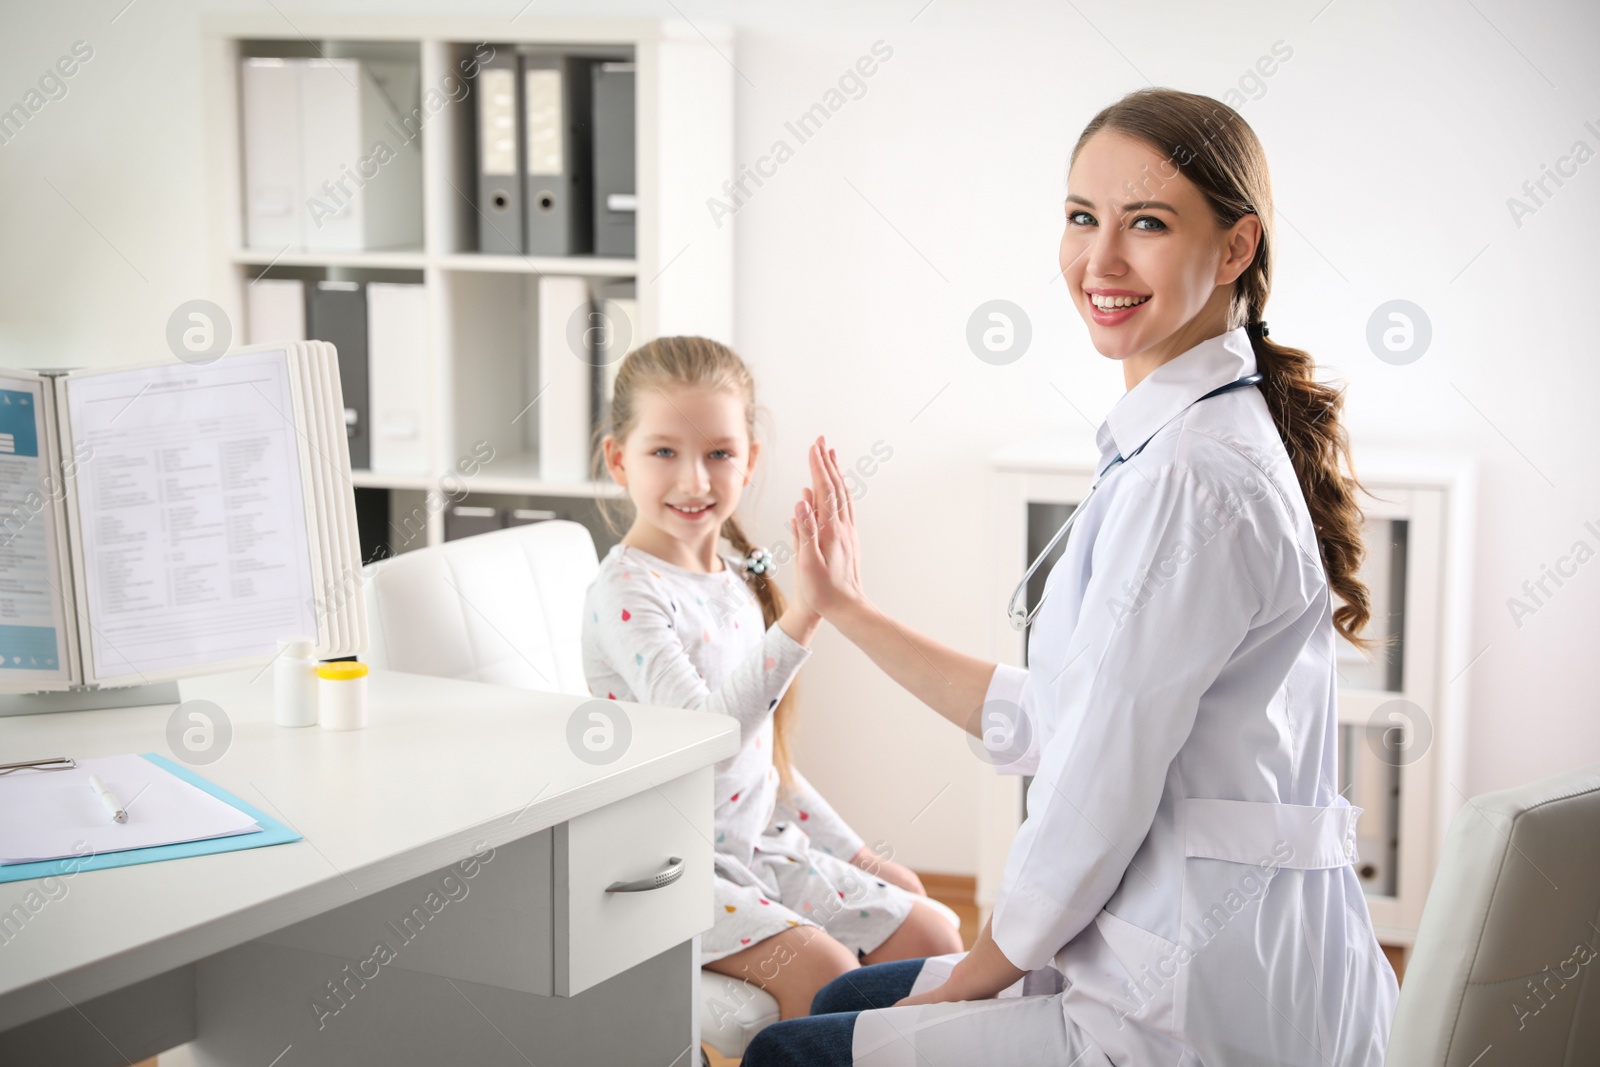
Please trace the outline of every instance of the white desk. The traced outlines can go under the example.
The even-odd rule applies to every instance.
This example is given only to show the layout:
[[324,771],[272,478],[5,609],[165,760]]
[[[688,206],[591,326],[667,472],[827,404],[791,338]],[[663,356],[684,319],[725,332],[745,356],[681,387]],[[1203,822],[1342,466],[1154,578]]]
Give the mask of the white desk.
[[[707,713],[629,705],[632,744],[616,763],[591,766],[568,749],[567,719],[584,698],[384,671],[370,676],[371,726],[348,734],[273,725],[269,671],[252,685],[250,671],[182,682],[181,697],[214,701],[232,721],[233,737],[223,758],[194,770],[303,833],[301,842],[75,874],[15,911],[44,880],[0,884],[0,1063],[123,1064],[187,1041],[201,1065],[597,1063],[696,1063],[697,936],[712,925],[712,765],[738,750],[737,724]],[[0,760],[62,754],[84,757],[150,750],[168,755],[165,730],[173,705],[0,718]],[[607,894],[604,886],[660,871],[670,854],[687,860],[685,876],[659,891]],[[379,940],[391,946],[390,959],[373,958]]]

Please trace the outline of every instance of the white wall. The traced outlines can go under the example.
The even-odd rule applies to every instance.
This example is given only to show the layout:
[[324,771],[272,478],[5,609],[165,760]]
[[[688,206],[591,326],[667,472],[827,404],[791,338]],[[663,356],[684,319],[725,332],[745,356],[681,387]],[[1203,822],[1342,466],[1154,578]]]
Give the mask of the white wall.
[[[1054,270],[1066,153],[1096,109],[1149,81],[1220,97],[1280,40],[1294,52],[1241,109],[1268,147],[1279,208],[1277,287],[1267,313],[1275,338],[1308,350],[1350,387],[1346,418],[1356,446],[1411,444],[1472,454],[1482,462],[1472,648],[1483,653],[1458,681],[1473,708],[1464,795],[1499,788],[1599,758],[1600,563],[1586,563],[1519,629],[1505,602],[1581,539],[1600,549],[1600,480],[1594,409],[1600,366],[1586,322],[1599,281],[1600,162],[1588,162],[1518,227],[1505,202],[1581,140],[1600,152],[1600,70],[1591,62],[1600,9],[1581,3],[1320,3],[983,4],[960,0],[785,5],[539,1],[523,18],[582,13],[725,19],[738,27],[738,159],[752,163],[782,137],[798,150],[737,213],[737,345],[754,367],[772,420],[767,481],[747,506],[758,538],[776,541],[802,478],[805,442],[824,430],[847,461],[881,440],[894,450],[860,502],[870,596],[893,615],[955,647],[987,655],[988,615],[999,611],[985,554],[986,457],[999,446],[1034,434],[1091,429],[1060,393],[1096,424],[1121,394],[1121,375],[1093,351]],[[0,108],[14,103],[78,39],[95,55],[0,153],[0,362],[20,366],[102,363],[160,356],[167,314],[181,301],[209,295],[197,13],[235,5],[139,1],[57,6],[7,0],[0,12]],[[977,764],[958,734],[886,680],[853,648],[825,630],[806,675],[802,765],[864,833],[923,870],[973,871]],[[1026,308],[1035,334],[1026,358],[1003,368],[980,363],[964,344],[965,321],[976,304],[1000,296]],[[1433,349],[1408,367],[1378,361],[1363,340],[1370,311],[1392,297],[1420,303],[1434,323]],[[866,87],[803,146],[784,129],[880,39],[894,49]],[[275,2],[287,21],[312,10],[517,13],[523,0],[466,5]]]

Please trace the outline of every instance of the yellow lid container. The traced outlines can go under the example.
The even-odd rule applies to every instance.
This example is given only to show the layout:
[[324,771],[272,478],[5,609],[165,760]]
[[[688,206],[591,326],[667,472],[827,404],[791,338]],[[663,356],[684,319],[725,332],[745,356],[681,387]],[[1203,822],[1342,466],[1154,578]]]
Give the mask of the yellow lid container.
[[367,664],[350,661],[340,661],[320,664],[317,668],[317,674],[319,678],[337,681],[349,680],[366,676],[370,673]]

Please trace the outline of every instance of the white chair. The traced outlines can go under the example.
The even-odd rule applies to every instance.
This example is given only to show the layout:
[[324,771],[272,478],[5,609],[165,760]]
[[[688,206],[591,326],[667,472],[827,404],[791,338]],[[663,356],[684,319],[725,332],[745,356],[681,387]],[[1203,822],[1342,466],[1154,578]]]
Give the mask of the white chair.
[[369,623],[369,650],[365,657],[373,667],[588,696],[581,656],[581,614],[587,588],[598,573],[599,561],[588,529],[575,522],[554,519],[463,538],[378,561],[363,568]]
[[[598,572],[598,556],[587,528],[572,521],[550,520],[464,538],[401,554],[364,567],[364,585],[369,621],[369,649],[364,658],[372,667],[588,696],[581,655],[581,620],[586,591]],[[701,1039],[727,1057],[739,1058],[755,1032],[779,1018],[779,1005],[771,995],[749,983],[707,971],[701,971]],[[942,903],[928,901],[959,927],[958,916]]]
[[1453,818],[1442,858],[1431,885],[1392,1026],[1386,1062],[1397,1067],[1466,1067],[1471,1064],[1568,1065],[1600,1063],[1600,890],[1600,764],[1593,764],[1531,784],[1473,798]]

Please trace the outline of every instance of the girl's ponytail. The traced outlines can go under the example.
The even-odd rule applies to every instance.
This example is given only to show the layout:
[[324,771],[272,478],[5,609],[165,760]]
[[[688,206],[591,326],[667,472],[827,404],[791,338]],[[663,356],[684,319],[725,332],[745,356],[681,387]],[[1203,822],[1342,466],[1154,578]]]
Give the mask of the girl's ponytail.
[[[792,763],[791,758],[792,728],[795,712],[795,695],[796,682],[789,686],[774,712],[773,752],[772,757],[784,789],[788,790],[792,785]],[[786,607],[786,600],[779,586],[766,575],[745,573],[745,578],[761,604],[765,625],[770,628],[781,617]],[[748,556],[755,547],[743,532],[735,517],[731,516],[723,523],[722,534],[741,557]]]

